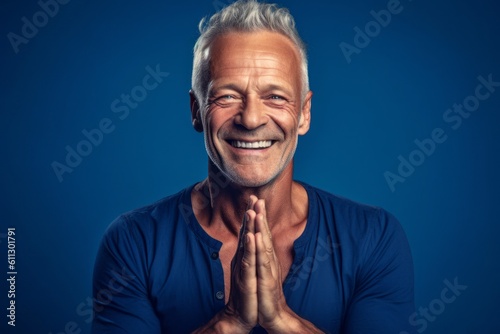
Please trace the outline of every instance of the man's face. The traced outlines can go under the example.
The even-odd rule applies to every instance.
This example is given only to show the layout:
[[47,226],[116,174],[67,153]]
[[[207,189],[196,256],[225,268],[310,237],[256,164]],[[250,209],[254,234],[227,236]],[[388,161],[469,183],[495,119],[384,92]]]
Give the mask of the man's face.
[[311,91],[301,102],[302,82],[299,53],[293,43],[283,35],[271,32],[262,31],[249,33],[228,33],[217,38],[210,47],[210,67],[211,79],[207,90],[208,103],[201,112],[201,119],[205,135],[205,143],[208,154],[213,163],[234,182],[243,186],[252,187],[262,186],[273,180],[287,168],[292,168],[291,161],[297,145],[298,136],[306,133],[309,128]]

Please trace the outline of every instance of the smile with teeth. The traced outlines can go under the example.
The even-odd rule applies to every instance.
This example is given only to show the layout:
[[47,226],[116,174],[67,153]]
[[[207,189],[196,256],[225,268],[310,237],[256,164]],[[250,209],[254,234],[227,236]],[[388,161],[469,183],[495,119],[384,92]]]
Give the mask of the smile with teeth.
[[235,140],[231,140],[230,142],[232,146],[237,148],[252,149],[264,149],[269,147],[273,144],[271,140],[257,141],[251,142]]

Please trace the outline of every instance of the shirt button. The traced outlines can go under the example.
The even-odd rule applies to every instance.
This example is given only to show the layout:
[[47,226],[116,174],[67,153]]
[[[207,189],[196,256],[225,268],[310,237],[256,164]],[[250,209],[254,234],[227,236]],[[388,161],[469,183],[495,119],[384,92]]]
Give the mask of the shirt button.
[[219,253],[217,252],[213,252],[211,253],[211,257],[213,260],[217,260],[219,257]]
[[217,294],[215,295],[218,300],[223,300],[224,298],[224,293],[223,291],[219,291],[215,293]]

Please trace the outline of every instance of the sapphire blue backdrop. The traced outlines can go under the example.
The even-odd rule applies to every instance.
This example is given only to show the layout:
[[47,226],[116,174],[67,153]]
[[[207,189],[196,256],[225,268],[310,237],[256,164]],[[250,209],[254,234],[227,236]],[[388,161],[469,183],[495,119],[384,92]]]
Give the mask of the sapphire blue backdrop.
[[[192,51],[199,19],[225,5],[228,1],[99,1],[63,0],[19,1],[7,0],[0,5],[1,38],[0,203],[0,333],[89,333],[92,266],[100,239],[108,224],[119,214],[170,194],[205,177],[207,160],[201,135],[190,128],[189,97]],[[495,0],[473,1],[388,0],[282,1],[291,11],[309,49],[311,88],[314,92],[311,131],[300,140],[296,160],[296,178],[337,194],[388,209],[398,217],[407,232],[414,256],[417,313],[408,317],[420,333],[500,333],[500,250],[499,233],[500,71],[499,6]],[[8,326],[8,296],[7,230],[10,226],[16,229],[16,327]]]

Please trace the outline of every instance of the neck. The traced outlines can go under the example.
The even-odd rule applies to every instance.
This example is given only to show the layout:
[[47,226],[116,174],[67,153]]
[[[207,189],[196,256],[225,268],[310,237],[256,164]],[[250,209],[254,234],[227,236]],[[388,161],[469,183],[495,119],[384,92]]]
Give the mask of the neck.
[[244,187],[233,182],[226,178],[218,168],[209,161],[209,174],[207,179],[197,185],[193,194],[193,209],[200,224],[206,228],[211,229],[227,228],[232,234],[237,235],[239,231],[251,194],[265,200],[268,220],[271,230],[300,222],[307,216],[307,204],[305,208],[303,203],[307,203],[307,197],[304,201],[303,195],[305,192],[301,186],[293,182],[293,161],[272,181],[262,186],[256,187]]

